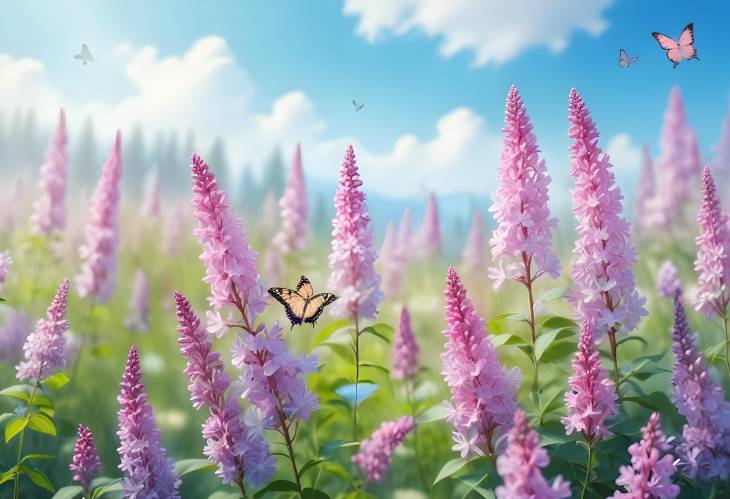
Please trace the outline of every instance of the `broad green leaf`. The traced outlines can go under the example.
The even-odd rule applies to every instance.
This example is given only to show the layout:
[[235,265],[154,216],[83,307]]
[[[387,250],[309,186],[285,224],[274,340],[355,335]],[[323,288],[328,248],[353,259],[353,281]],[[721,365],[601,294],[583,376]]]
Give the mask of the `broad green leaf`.
[[315,336],[312,341],[312,345],[316,346],[320,344],[326,340],[337,331],[348,328],[352,328],[351,321],[347,319],[342,319],[335,321],[331,322],[323,326],[321,330]]
[[4,389],[0,391],[0,395],[21,400],[27,403],[30,402],[30,388],[26,385],[14,385]]
[[44,380],[43,384],[49,388],[57,390],[66,385],[70,380],[70,378],[62,372],[57,372]]
[[73,499],[77,497],[83,493],[83,487],[76,485],[67,486],[60,489],[56,492],[52,499]]
[[643,337],[636,335],[629,335],[624,338],[620,340],[616,343],[617,348],[618,347],[631,341],[637,341],[643,344],[644,348],[648,346],[648,342]]
[[28,419],[23,417],[17,416],[11,422],[6,425],[4,435],[6,444],[9,443],[12,438],[24,429],[28,424]]
[[517,335],[513,334],[490,334],[489,336],[494,346],[497,347],[504,345],[526,345],[525,341]]
[[35,413],[30,415],[28,422],[28,428],[32,429],[36,431],[54,436],[56,435],[56,429],[54,424],[52,420],[45,415],[40,413]]
[[468,464],[479,458],[474,458],[470,460],[466,460],[458,458],[451,460],[444,464],[434,480],[433,485],[435,485],[439,482],[446,478],[452,477],[456,473],[462,469]]
[[495,497],[493,493],[488,488],[484,487],[485,483],[489,476],[489,472],[485,474],[482,470],[477,472],[468,474],[458,477],[458,481],[466,485],[470,491],[476,492],[481,497],[487,499],[494,499]]
[[16,474],[17,466],[13,466],[13,467],[4,472],[0,475],[0,485],[10,480],[14,479]]
[[334,475],[340,478],[347,483],[353,484],[352,476],[348,470],[338,463],[331,461],[325,461],[321,466],[322,470],[326,472]]
[[302,499],[330,499],[329,495],[322,491],[317,489],[307,487],[302,490]]
[[308,461],[301,467],[299,471],[300,475],[304,475],[308,470],[312,469],[317,466],[329,459],[329,457],[325,456],[319,456],[314,458],[313,458]]
[[350,363],[354,362],[354,353],[350,347],[342,344],[326,341],[320,346],[326,346],[334,353],[340,357],[347,362]]
[[557,341],[548,346],[542,355],[541,362],[547,364],[561,361],[572,354],[576,350],[577,346],[574,341]]
[[567,287],[562,286],[560,287],[556,287],[549,290],[542,294],[536,301],[543,302],[550,301],[555,299],[562,298],[568,289]]
[[710,347],[705,350],[705,355],[710,363],[714,363],[719,360],[724,360],[725,340]]
[[286,480],[274,480],[265,487],[256,492],[253,497],[256,499],[263,497],[266,493],[271,492],[297,492],[298,489],[296,483]]
[[361,360],[359,363],[360,367],[368,367],[377,369],[385,373],[385,374],[389,374],[390,373],[389,369],[385,367],[372,362],[366,361]]
[[568,436],[563,433],[540,432],[540,442],[542,446],[556,445],[560,445],[572,442],[576,439],[572,436]]
[[55,456],[54,455],[46,454],[28,454],[21,459],[21,464],[27,461],[34,460],[47,460],[55,458]]
[[490,320],[486,323],[486,328],[490,333],[494,334],[498,334],[504,331],[505,328],[503,323],[506,321],[528,322],[528,318],[524,314],[516,313],[503,313],[496,315]]
[[[103,479],[97,479],[92,482],[92,487],[97,487],[92,494],[92,499],[97,499],[103,496],[108,493],[119,492],[123,490],[122,482],[121,478],[117,479],[101,478]],[[94,484],[102,480],[106,480],[106,483],[100,486]]]
[[557,391],[548,399],[546,403],[542,405],[540,409],[540,414],[542,420],[545,415],[563,407],[563,403],[562,396],[565,393],[562,391]]
[[416,416],[416,424],[422,424],[444,420],[446,417],[446,406],[441,402],[440,402],[427,409]]
[[623,401],[633,402],[649,409],[656,410],[664,414],[671,414],[675,411],[674,406],[666,394],[662,392],[656,391],[646,396],[640,397],[623,397]]
[[320,456],[325,456],[330,457],[337,449],[355,446],[359,445],[359,442],[355,441],[343,440],[335,440],[320,446],[319,451]]
[[375,336],[387,343],[391,342],[389,338],[380,330],[377,329],[373,326],[369,326],[361,330],[360,334],[362,335],[366,334],[370,334]]
[[577,323],[571,319],[565,317],[557,316],[549,316],[542,324],[541,329],[554,329],[570,327],[569,328],[577,329],[578,327]]
[[538,362],[540,361],[547,348],[549,348],[554,342],[573,336],[575,329],[568,327],[553,329],[539,335],[535,342],[535,352]]
[[174,472],[175,476],[179,478],[190,473],[198,471],[210,471],[216,468],[215,464],[206,459],[186,459],[175,462]]
[[20,469],[38,486],[47,490],[52,493],[56,492],[53,484],[47,476],[41,471],[30,467],[26,465],[21,465]]

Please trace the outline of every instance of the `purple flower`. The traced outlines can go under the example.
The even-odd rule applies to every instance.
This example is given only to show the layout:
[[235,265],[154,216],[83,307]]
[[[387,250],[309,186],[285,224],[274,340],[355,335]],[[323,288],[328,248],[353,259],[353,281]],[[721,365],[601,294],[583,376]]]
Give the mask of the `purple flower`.
[[452,436],[456,444],[453,449],[461,453],[462,458],[475,455],[494,454],[493,437],[503,428],[509,428],[516,408],[515,391],[522,379],[517,368],[508,369],[501,365],[496,351],[486,336],[484,322],[477,314],[457,273],[452,267],[448,269],[445,294],[446,306],[445,311],[447,328],[442,332],[446,338],[445,350],[441,355],[444,380],[451,390],[451,402],[447,404],[447,419],[453,426]]
[[9,275],[13,262],[12,258],[9,252],[7,250],[0,253],[0,292],[2,291]]
[[616,401],[617,397],[614,388],[614,383],[608,379],[605,370],[601,367],[600,356],[595,347],[593,329],[589,322],[584,322],[581,329],[578,349],[572,362],[572,373],[568,382],[570,389],[565,395],[565,401],[569,416],[560,419],[569,435],[576,431],[581,431],[590,445],[601,438],[611,434],[606,425],[606,418],[615,415],[617,411]]
[[549,465],[549,457],[547,451],[540,446],[538,434],[530,428],[524,412],[518,409],[514,416],[514,425],[508,434],[508,441],[507,448],[497,459],[497,470],[505,485],[497,487],[495,491],[497,499],[556,499],[567,498],[571,496],[570,483],[563,480],[562,476],[558,476],[551,486],[542,475],[541,469]]
[[279,202],[279,207],[281,211],[281,224],[278,232],[274,238],[273,243],[284,255],[298,250],[302,250],[306,247],[308,234],[308,215],[307,190],[302,166],[301,147],[298,143],[292,162],[291,172],[283,195]]
[[64,368],[66,364],[66,358],[64,354],[65,341],[64,334],[69,328],[69,324],[66,318],[66,311],[68,302],[69,282],[66,278],[58,289],[47,311],[47,318],[38,321],[34,332],[29,335],[23,348],[25,360],[19,363],[16,369],[16,376],[18,380],[40,380]]
[[682,287],[677,268],[671,260],[666,260],[659,269],[657,277],[657,292],[661,297],[668,298],[673,298],[677,292],[681,292]]
[[484,223],[482,214],[477,211],[474,214],[472,223],[463,252],[463,261],[465,269],[472,272],[482,272],[485,267],[485,238]]
[[87,492],[95,475],[102,467],[92,433],[90,429],[82,424],[78,425],[78,434],[74,449],[71,463],[68,468],[74,473],[73,480],[77,481]]
[[66,221],[65,197],[67,180],[68,158],[66,151],[67,139],[65,113],[61,108],[59,116],[58,124],[46,154],[46,162],[41,168],[39,185],[41,192],[41,196],[34,205],[34,212],[31,218],[32,227],[34,232],[39,234],[48,235],[58,232],[64,229]]
[[672,398],[680,415],[684,416],[687,421],[683,428],[682,436],[676,449],[682,470],[691,478],[697,475],[706,480],[718,477],[725,480],[730,474],[730,403],[725,401],[722,388],[714,381],[704,357],[698,349],[688,325],[684,310],[678,296],[675,296],[675,321],[673,333],[673,349],[675,360],[672,382],[673,387]]
[[392,354],[393,362],[391,373],[392,378],[398,380],[415,378],[419,371],[419,367],[418,359],[419,349],[411,326],[410,315],[407,308],[403,306],[401,313]]
[[365,202],[365,194],[361,191],[362,181],[360,180],[353,147],[348,145],[340,171],[339,186],[334,198],[336,215],[332,222],[333,226],[332,237],[332,249],[329,258],[331,272],[327,288],[340,298],[330,306],[333,317],[343,317],[374,318],[377,312],[377,308],[383,297],[380,287],[380,278],[374,267],[376,255],[373,249],[373,236],[370,224],[370,219]]
[[393,451],[403,442],[406,437],[415,427],[414,419],[410,416],[403,416],[396,420],[383,422],[373,433],[370,438],[362,441],[356,454],[352,456],[352,462],[358,466],[368,482],[380,482],[384,480],[391,463]]
[[140,368],[140,361],[137,348],[133,345],[130,349],[117,400],[121,407],[118,412],[119,428],[117,433],[121,444],[118,450],[120,461],[119,468],[123,473],[122,485],[124,499],[180,499],[178,492],[180,481],[173,474],[174,462],[166,457],[165,449],[161,445],[160,432],[156,426],[155,416],[148,400]]
[[575,187],[573,191],[573,212],[578,222],[577,231],[578,237],[574,247],[575,261],[571,272],[575,285],[569,297],[573,305],[575,318],[578,322],[591,321],[595,323],[597,341],[609,330],[630,332],[636,328],[642,316],[647,313],[643,306],[646,300],[636,292],[633,269],[637,256],[629,235],[629,225],[621,216],[621,194],[615,182],[608,156],[602,153],[597,144],[599,133],[582,99],[576,90],[572,89],[570,93],[569,116],[570,124],[569,135],[573,140],[571,147],[571,174],[575,179]]
[[656,183],[654,167],[648,146],[644,145],[642,152],[642,161],[640,173],[635,195],[636,203],[634,222],[634,228],[648,228],[650,225],[650,212],[652,200],[655,195]]
[[201,326],[199,318],[195,315],[189,302],[182,294],[175,292],[180,347],[182,355],[188,360],[184,372],[192,381],[188,387],[193,406],[196,410],[206,405],[211,414],[203,425],[203,434],[207,441],[204,452],[210,461],[218,465],[217,475],[222,478],[223,483],[240,483],[244,480],[256,486],[268,482],[275,472],[275,464],[268,445],[260,430],[254,427],[247,427],[241,417],[241,410],[235,398],[228,397],[226,393],[230,386],[230,381],[225,372],[219,353],[214,351],[210,337]]
[[130,330],[138,332],[146,332],[149,328],[149,287],[146,275],[143,270],[138,269],[135,275],[130,303],[130,312],[125,324]]
[[443,246],[440,225],[437,201],[435,193],[431,193],[427,202],[423,221],[420,230],[419,239],[420,251],[424,257],[429,258],[441,253]]
[[32,329],[32,324],[29,317],[22,312],[10,309],[5,314],[5,320],[3,325],[0,329],[0,360],[9,364],[18,360],[23,355],[23,345]]
[[730,226],[728,226],[728,218],[722,211],[720,202],[709,167],[705,167],[702,177],[702,194],[701,205],[697,217],[700,233],[695,239],[698,249],[697,258],[695,262],[695,269],[700,273],[697,294],[695,301],[695,308],[710,318],[718,315],[722,316],[726,314],[727,307],[730,302],[730,239]]
[[489,208],[498,224],[490,242],[493,258],[500,264],[506,261],[517,266],[519,276],[530,276],[530,281],[546,273],[555,279],[560,273],[559,261],[550,248],[553,228],[557,225],[557,220],[550,217],[548,189],[550,179],[543,160],[539,158],[539,150],[529,117],[516,87],[511,86],[506,103],[503,147],[499,168],[499,187],[494,196],[494,204]]
[[266,290],[259,282],[256,266],[257,254],[251,247],[241,226],[241,219],[230,210],[226,193],[220,190],[213,171],[196,153],[192,155],[193,198],[194,214],[197,225],[194,234],[204,249],[200,257],[206,267],[206,276],[203,280],[211,287],[211,294],[207,301],[217,310],[226,305],[235,305],[239,302],[246,303],[248,318],[251,322],[265,308],[267,300]]
[[640,442],[632,444],[628,450],[631,457],[631,466],[620,466],[620,477],[616,480],[616,484],[625,488],[627,492],[617,492],[613,495],[613,499],[644,499],[648,498],[665,499],[671,499],[679,496],[680,488],[672,483],[672,476],[676,470],[674,457],[668,452],[670,448],[661,429],[661,423],[659,413],[655,412],[651,414],[647,424],[642,430],[642,438]]
[[294,358],[287,348],[279,325],[276,323],[268,332],[261,324],[255,335],[243,333],[238,337],[232,351],[232,363],[241,371],[240,380],[243,392],[240,396],[260,409],[264,427],[273,429],[281,426],[280,410],[287,421],[306,420],[312,412],[319,408],[317,396],[306,388],[305,373],[317,371],[316,357],[302,355]]
[[122,172],[121,149],[121,132],[117,131],[113,145],[108,158],[102,169],[102,174],[91,201],[88,220],[85,231],[85,242],[79,250],[82,261],[81,271],[76,278],[76,285],[79,296],[92,298],[98,303],[106,303],[111,297],[116,287],[117,255],[119,240],[119,226],[118,217],[120,197],[120,183]]

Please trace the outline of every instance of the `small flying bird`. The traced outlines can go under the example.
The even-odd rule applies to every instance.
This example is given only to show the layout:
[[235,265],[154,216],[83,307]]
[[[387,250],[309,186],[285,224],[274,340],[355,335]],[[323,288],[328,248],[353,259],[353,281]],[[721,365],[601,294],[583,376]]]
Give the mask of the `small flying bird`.
[[355,109],[355,112],[359,112],[365,105],[366,104],[358,104],[353,98],[352,103]]
[[624,49],[620,49],[619,54],[619,58],[618,63],[621,68],[628,68],[632,64],[639,60],[639,56],[633,57],[629,56]]
[[87,63],[93,61],[93,57],[88,48],[87,44],[82,44],[80,53],[73,56],[74,59],[81,61],[83,65],[87,65]]
[[673,65],[674,69],[684,59],[686,60],[695,59],[699,60],[696,49],[694,46],[694,34],[693,23],[689,23],[683,29],[677,41],[659,32],[653,32],[652,35],[658,43],[662,49],[666,51],[666,56]]

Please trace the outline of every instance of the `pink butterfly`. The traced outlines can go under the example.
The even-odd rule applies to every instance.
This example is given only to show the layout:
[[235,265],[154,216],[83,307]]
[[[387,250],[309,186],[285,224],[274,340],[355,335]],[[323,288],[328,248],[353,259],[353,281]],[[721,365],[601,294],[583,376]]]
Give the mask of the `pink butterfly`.
[[681,32],[678,42],[667,36],[658,32],[653,32],[652,35],[663,49],[667,52],[667,57],[672,63],[675,69],[682,59],[698,59],[696,50],[694,46],[694,40],[693,23],[689,23]]

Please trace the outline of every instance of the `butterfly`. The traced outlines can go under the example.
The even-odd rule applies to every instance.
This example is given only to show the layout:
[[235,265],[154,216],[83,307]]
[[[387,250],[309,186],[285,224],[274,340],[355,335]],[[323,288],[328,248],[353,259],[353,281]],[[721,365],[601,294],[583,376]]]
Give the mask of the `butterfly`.
[[83,65],[85,65],[89,62],[94,61],[93,57],[88,48],[87,44],[82,44],[80,53],[73,56],[74,59],[81,60]]
[[620,49],[619,54],[619,58],[618,63],[620,67],[624,68],[628,68],[632,64],[639,60],[639,56],[633,57],[629,57],[624,49]]
[[681,32],[678,42],[671,38],[663,34],[654,31],[652,34],[663,50],[667,51],[667,57],[672,63],[675,69],[682,59],[695,59],[700,60],[697,56],[697,52],[694,46],[694,38],[693,23],[689,23]]
[[334,302],[337,298],[334,294],[325,292],[325,293],[314,294],[313,288],[307,277],[301,276],[300,280],[295,290],[284,288],[270,288],[267,292],[283,305],[288,318],[291,322],[292,326],[304,323],[312,324],[313,327],[326,306]]
[[335,390],[336,394],[345,399],[351,404],[358,405],[373,395],[379,387],[379,385],[372,383],[363,382],[356,384],[349,384],[341,386]]
[[355,112],[359,112],[365,105],[366,104],[357,104],[357,103],[353,98],[352,103],[355,109]]

